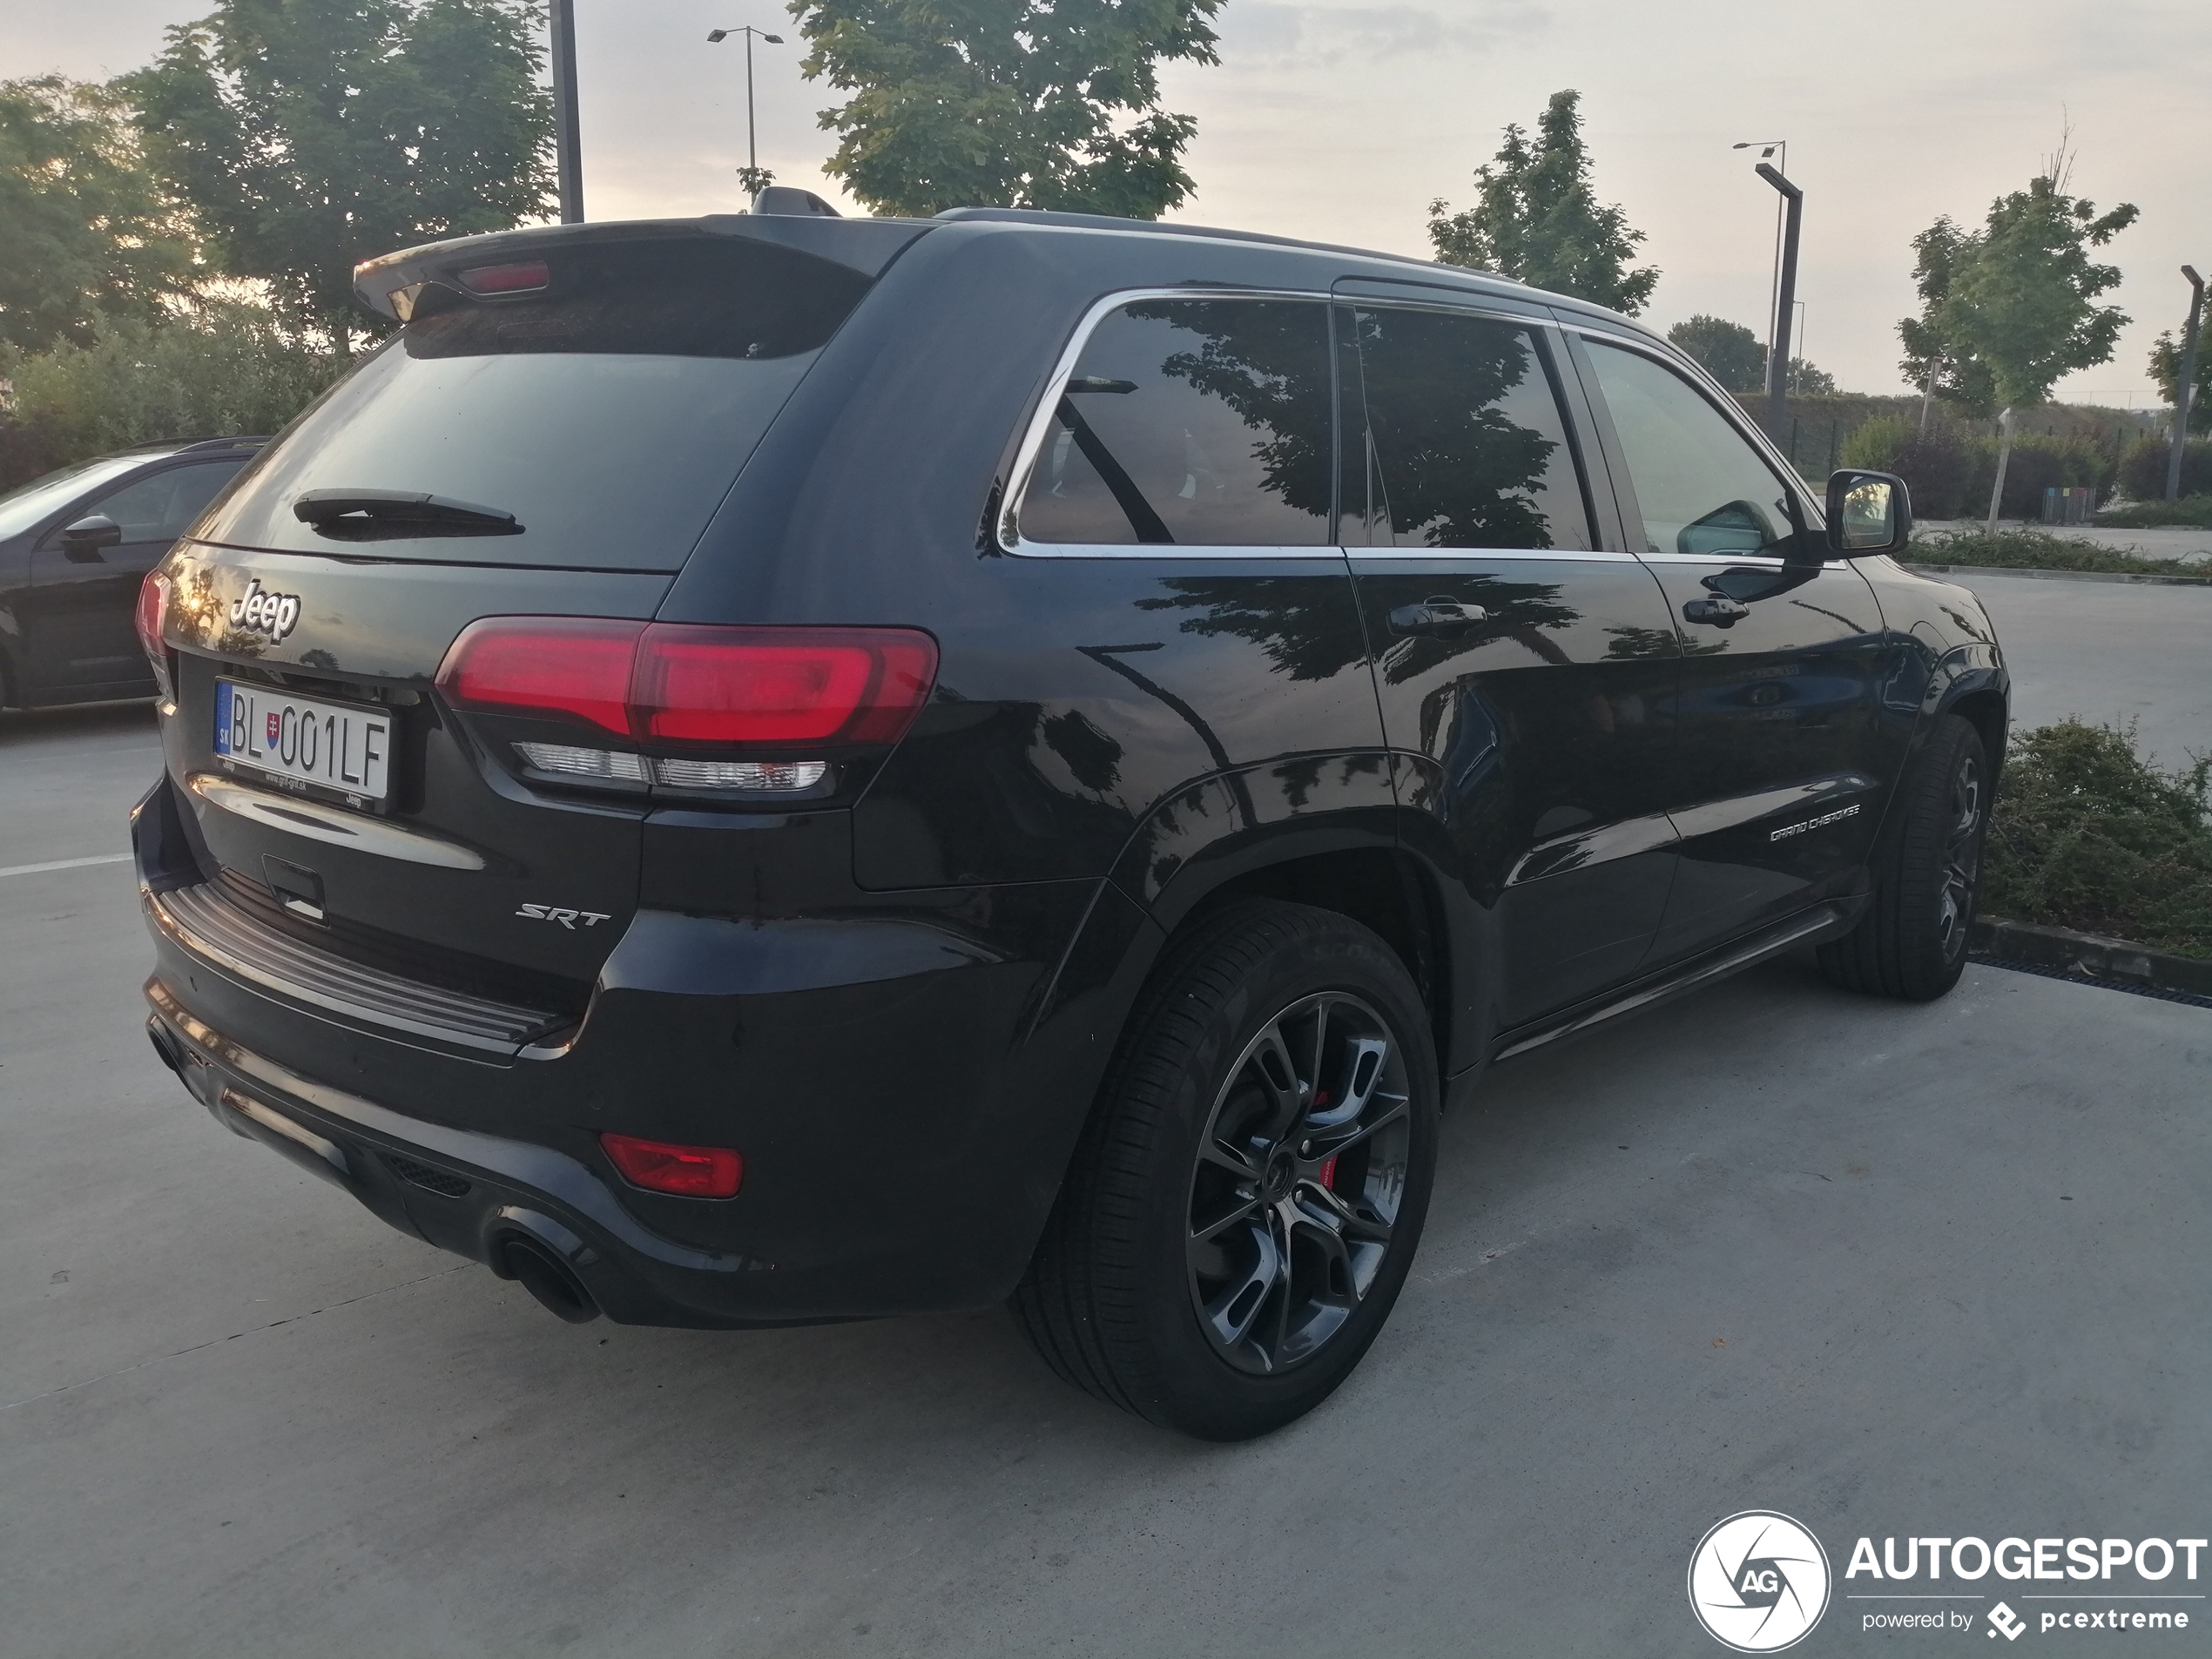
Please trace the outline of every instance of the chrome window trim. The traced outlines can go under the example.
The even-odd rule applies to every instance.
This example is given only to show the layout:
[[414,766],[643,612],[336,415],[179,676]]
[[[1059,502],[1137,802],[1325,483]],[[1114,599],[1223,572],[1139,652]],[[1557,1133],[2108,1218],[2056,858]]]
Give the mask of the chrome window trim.
[[1357,563],[1379,560],[1431,560],[1551,563],[1567,561],[1634,564],[1640,562],[1638,555],[1611,550],[1537,550],[1471,547],[1433,548],[1420,546],[1375,547],[1371,545],[1342,548],[1343,556]]
[[1242,559],[1294,556],[1341,556],[1342,550],[1333,543],[1291,546],[1203,546],[1178,543],[1049,543],[1028,541],[1019,532],[1019,510],[1067,382],[1096,327],[1111,313],[1125,306],[1156,300],[1269,300],[1329,305],[1331,296],[1324,292],[1217,286],[1123,289],[1099,299],[1082,315],[1047,381],[1045,392],[1031,415],[1016,453],[996,531],[1000,550],[1018,556],[1046,558],[1153,557]]

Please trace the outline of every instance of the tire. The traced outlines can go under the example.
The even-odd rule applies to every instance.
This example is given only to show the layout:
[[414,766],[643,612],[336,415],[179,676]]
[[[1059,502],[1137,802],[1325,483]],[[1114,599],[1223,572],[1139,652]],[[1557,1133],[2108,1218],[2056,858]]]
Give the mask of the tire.
[[1818,967],[1830,981],[1847,990],[1919,1002],[1943,996],[1958,982],[1966,963],[1993,793],[1987,755],[1976,728],[1959,715],[1945,715],[1899,785],[1898,798],[1873,860],[1871,896],[1868,910],[1851,934],[1818,948]]
[[1011,1300],[1015,1317],[1046,1361],[1065,1381],[1159,1425],[1211,1440],[1247,1440],[1291,1422],[1324,1400],[1355,1367],[1389,1314],[1414,1255],[1434,1176],[1440,1095],[1426,1009],[1400,961],[1373,932],[1333,912],[1274,900],[1241,900],[1203,921],[1162,963],[1132,1017],[1031,1265]]

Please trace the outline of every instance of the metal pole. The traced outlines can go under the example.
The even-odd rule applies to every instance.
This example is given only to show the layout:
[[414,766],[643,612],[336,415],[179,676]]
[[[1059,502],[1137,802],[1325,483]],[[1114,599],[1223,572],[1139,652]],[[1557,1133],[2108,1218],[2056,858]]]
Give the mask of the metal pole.
[[2192,266],[2183,266],[2181,272],[2192,286],[2192,294],[2181,361],[2177,366],[2175,401],[2175,426],[2169,454],[2164,496],[2168,502],[2178,499],[2186,446],[2188,421],[2194,401],[2205,282]]
[[557,187],[561,223],[581,223],[583,219],[573,5],[573,0],[550,0],[550,40],[555,111]]
[[1775,342],[1768,367],[1766,390],[1769,432],[1778,435],[1787,408],[1786,386],[1802,219],[1803,192],[1771,165],[1761,161],[1755,171],[1781,193],[1786,204],[1786,218],[1777,310]]
[[753,29],[747,25],[745,30],[747,92],[748,151],[748,171],[757,172],[757,139],[754,111],[753,48]]
[[2002,497],[2008,466],[2013,425],[2013,411],[2008,407],[2000,415],[2000,446],[1985,530],[1986,534],[1993,536],[1997,529]]

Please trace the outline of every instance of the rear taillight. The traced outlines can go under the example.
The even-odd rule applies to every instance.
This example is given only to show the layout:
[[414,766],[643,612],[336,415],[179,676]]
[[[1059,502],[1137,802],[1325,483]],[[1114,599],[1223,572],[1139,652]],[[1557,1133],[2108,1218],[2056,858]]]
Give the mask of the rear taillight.
[[471,624],[449,649],[435,681],[458,709],[584,726],[627,741],[625,746],[516,740],[516,748],[527,765],[560,778],[776,793],[813,791],[822,784],[839,752],[887,748],[901,737],[928,697],[938,662],[935,642],[926,633],[907,629],[718,626],[577,618],[494,617]]
[[742,1156],[735,1150],[661,1143],[608,1132],[598,1138],[610,1160],[630,1184],[654,1191],[694,1197],[726,1198],[736,1195],[741,1184],[744,1167]]
[[160,698],[166,703],[173,698],[171,657],[162,636],[172,585],[168,577],[158,569],[149,573],[142,583],[134,616],[137,635],[153,670]]

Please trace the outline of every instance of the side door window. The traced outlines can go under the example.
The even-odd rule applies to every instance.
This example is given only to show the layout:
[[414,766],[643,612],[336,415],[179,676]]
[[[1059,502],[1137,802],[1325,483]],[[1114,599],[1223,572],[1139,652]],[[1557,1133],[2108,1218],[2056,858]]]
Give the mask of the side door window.
[[120,543],[103,548],[71,549],[62,541],[59,526],[43,539],[34,555],[26,629],[33,671],[44,684],[58,687],[124,687],[151,679],[134,634],[132,617],[140,582],[244,463],[239,457],[175,466],[138,479],[87,502],[67,522],[98,514],[115,521],[123,534]]
[[1891,771],[1880,703],[1890,655],[1873,591],[1854,567],[1799,553],[1797,498],[1752,445],[1689,380],[1645,353],[1590,337],[1586,347],[1630,483],[1623,516],[1642,525],[1649,560],[1684,640],[1680,694],[1674,723],[1680,751],[1666,805],[1683,833],[1683,861],[1654,956],[1676,957],[1757,928],[1851,887],[1879,818],[1883,782]]
[[1134,301],[1109,312],[1092,330],[1055,409],[1015,517],[1022,540],[1040,544],[1313,547],[1328,543],[1332,448],[1326,304],[1319,300],[1170,300]]
[[1676,689],[1676,642],[1656,583],[1633,554],[1594,549],[1587,497],[1544,330],[1532,324],[1447,309],[1344,303],[1337,311],[1340,374],[1345,384],[1342,534],[1373,650],[1386,732],[1400,767],[1399,799],[1432,817],[1455,906],[1495,917],[1501,963],[1481,988],[1491,1021],[1511,1028],[1634,977],[1659,926],[1673,866],[1674,831],[1660,806],[1673,745],[1665,714]]
[[1592,341],[1589,349],[1631,478],[1647,552],[1656,554],[1779,556],[1788,551],[1798,528],[1788,489],[1707,399],[1675,372],[1636,352]]

